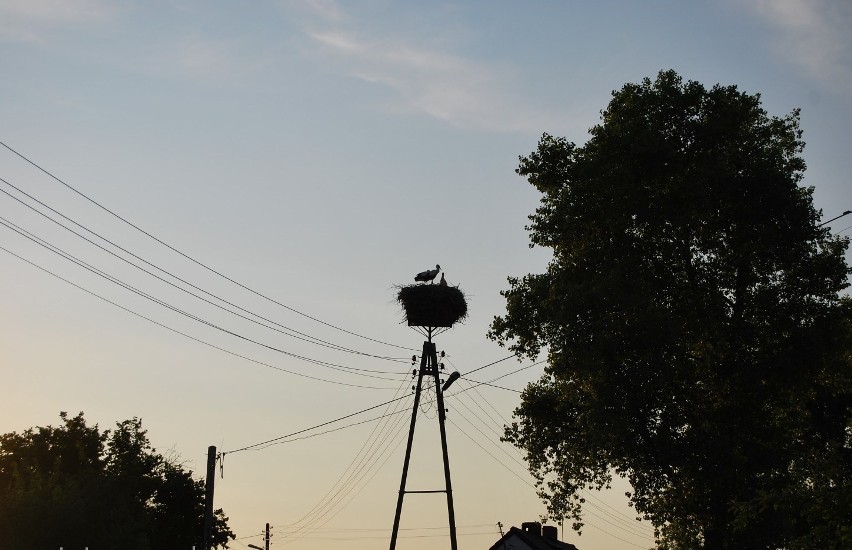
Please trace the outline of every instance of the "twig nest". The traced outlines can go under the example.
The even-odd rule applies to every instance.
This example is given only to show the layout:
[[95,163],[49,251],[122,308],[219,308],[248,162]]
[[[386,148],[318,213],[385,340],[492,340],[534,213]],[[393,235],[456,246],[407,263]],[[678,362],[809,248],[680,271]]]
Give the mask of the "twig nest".
[[402,306],[409,326],[436,327],[450,327],[467,316],[467,304],[464,293],[457,287],[432,284],[415,284],[399,287],[398,300]]

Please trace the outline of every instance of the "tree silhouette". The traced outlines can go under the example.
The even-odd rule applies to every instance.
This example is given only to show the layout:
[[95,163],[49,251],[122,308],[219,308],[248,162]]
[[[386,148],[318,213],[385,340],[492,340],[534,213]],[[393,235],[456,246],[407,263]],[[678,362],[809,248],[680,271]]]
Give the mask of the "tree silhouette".
[[523,449],[553,518],[569,516],[582,526],[580,488],[607,486],[613,471],[632,482],[631,502],[639,513],[655,523],[660,548],[835,548],[852,546],[852,355],[852,303],[838,294],[848,286],[844,254],[849,240],[832,237],[812,205],[812,189],[799,186],[804,169],[798,110],[785,117],[771,117],[760,107],[760,96],[717,85],[709,89],[669,71],[617,91],[583,147],[545,133],[534,152],[520,159],[519,173],[543,194],[529,227],[532,245],[551,248],[554,256],[545,273],[509,279],[506,315],[495,318],[489,335],[519,354],[532,357],[546,347],[550,363],[543,378],[527,387],[505,438]]
[[[0,436],[0,540],[5,548],[57,548],[62,547],[121,548],[125,550],[156,550],[166,548],[200,548],[204,509],[204,482],[192,478],[192,473],[173,460],[168,460],[152,448],[139,418],[118,422],[115,429],[101,432],[97,426],[87,426],[82,412],[73,418],[61,412],[63,425],[31,428],[19,434],[14,432]],[[220,508],[215,515],[213,540],[217,547],[225,548],[234,537],[227,524],[228,519]]]

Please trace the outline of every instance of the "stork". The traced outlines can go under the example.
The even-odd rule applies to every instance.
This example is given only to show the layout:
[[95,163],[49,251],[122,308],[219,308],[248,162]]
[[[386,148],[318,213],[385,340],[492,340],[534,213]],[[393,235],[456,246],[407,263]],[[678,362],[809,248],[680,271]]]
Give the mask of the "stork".
[[440,265],[436,265],[436,269],[432,270],[428,270],[418,273],[415,277],[415,281],[420,281],[424,282],[429,281],[431,285],[431,283],[440,271]]
[[445,279],[444,273],[442,271],[441,276],[441,278],[439,284],[441,286],[447,286],[447,283]]

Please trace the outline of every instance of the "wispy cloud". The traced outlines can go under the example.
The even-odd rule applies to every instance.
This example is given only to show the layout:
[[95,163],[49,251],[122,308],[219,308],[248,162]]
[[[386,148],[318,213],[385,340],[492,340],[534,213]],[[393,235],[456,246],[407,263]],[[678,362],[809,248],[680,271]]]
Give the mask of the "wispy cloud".
[[178,69],[195,73],[228,73],[238,66],[239,60],[233,45],[206,39],[200,36],[193,36],[185,38],[178,43],[173,45],[174,50],[168,53]]
[[[335,16],[320,20],[308,34],[320,53],[342,63],[346,72],[352,77],[387,88],[393,92],[393,99],[381,107],[388,112],[429,116],[462,127],[508,132],[538,132],[554,120],[528,107],[514,92],[515,85],[522,80],[513,68],[499,67],[492,61],[475,60],[409,37],[393,36],[376,36],[364,30],[352,29],[351,18],[347,18],[337,6],[327,2],[321,2]],[[349,29],[339,24],[343,20],[350,22]]]
[[106,20],[117,10],[116,5],[102,0],[0,0],[0,37],[13,40],[26,41],[41,41],[45,31],[62,26],[87,24]]
[[318,16],[326,20],[333,21],[340,21],[345,19],[345,12],[335,0],[306,0],[303,4],[304,8]]
[[152,77],[191,81],[197,84],[217,87],[241,87],[250,86],[256,83],[258,76],[268,72],[268,67],[274,64],[269,52],[257,52],[252,46],[238,38],[221,37],[202,32],[191,32],[165,40],[140,54],[134,66],[134,70],[140,71]]
[[785,57],[802,67],[813,77],[817,79],[827,88],[839,88],[844,94],[852,91],[852,3],[842,0],[750,0],[746,5],[762,18],[783,32],[775,46]]

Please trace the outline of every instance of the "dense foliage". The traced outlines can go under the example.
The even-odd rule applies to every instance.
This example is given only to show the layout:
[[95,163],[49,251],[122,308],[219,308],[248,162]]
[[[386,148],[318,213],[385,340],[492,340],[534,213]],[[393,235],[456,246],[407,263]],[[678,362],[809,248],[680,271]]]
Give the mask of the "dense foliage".
[[[181,465],[158,454],[151,446],[138,418],[118,423],[115,429],[101,432],[97,426],[87,426],[82,413],[72,418],[63,412],[61,427],[41,427],[0,435],[0,547],[13,549],[44,548],[120,548],[124,550],[145,550],[201,548],[204,507],[204,483],[193,478]],[[214,540],[217,547],[225,548],[234,537],[220,508],[214,516]]]
[[770,117],[761,107],[760,96],[743,93],[734,86],[705,87],[669,71],[617,91],[583,147],[545,133],[534,152],[520,159],[519,171],[543,196],[530,221],[531,246],[549,247],[554,255],[545,273],[509,279],[506,315],[494,319],[490,336],[522,356],[534,356],[546,348],[550,363],[543,378],[527,387],[506,438],[524,450],[552,518],[571,517],[581,526],[580,488],[607,486],[614,472],[632,483],[631,505],[656,526],[659,548],[852,548],[852,302],[840,296],[850,274],[843,257],[849,240],[833,237],[812,205],[812,189],[799,185],[805,168],[798,110],[784,117]]

